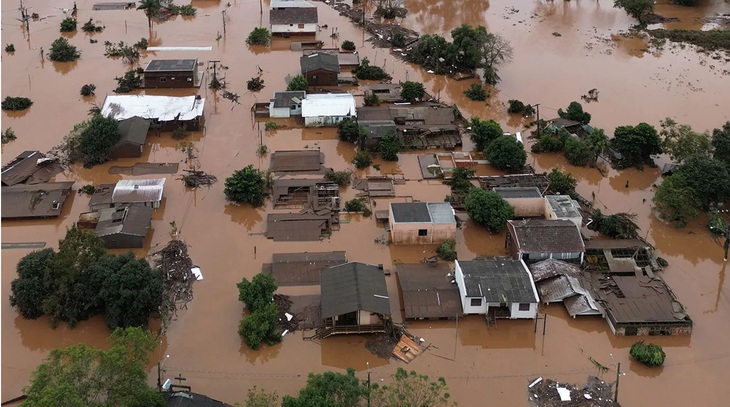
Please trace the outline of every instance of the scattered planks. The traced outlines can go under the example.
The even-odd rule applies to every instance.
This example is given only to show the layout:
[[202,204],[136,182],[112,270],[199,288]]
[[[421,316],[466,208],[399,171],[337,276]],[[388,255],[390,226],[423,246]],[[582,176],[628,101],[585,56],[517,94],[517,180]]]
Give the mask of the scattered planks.
[[409,337],[407,334],[403,333],[400,338],[399,342],[397,344],[393,349],[393,356],[406,363],[409,363],[424,352],[428,348],[421,345],[420,341],[417,342]]
[[189,188],[197,188],[202,185],[208,186],[209,187],[216,182],[217,182],[217,178],[214,176],[206,173],[202,171],[194,170],[190,170],[184,169],[183,171],[188,172],[179,179],[184,181],[185,186]]
[[154,260],[155,268],[163,274],[163,300],[160,309],[161,324],[159,335],[163,335],[173,318],[177,316],[178,309],[187,308],[187,303],[193,300],[193,290],[192,286],[196,278],[192,272],[193,263],[187,252],[187,246],[182,240],[171,240],[165,248],[152,254]]

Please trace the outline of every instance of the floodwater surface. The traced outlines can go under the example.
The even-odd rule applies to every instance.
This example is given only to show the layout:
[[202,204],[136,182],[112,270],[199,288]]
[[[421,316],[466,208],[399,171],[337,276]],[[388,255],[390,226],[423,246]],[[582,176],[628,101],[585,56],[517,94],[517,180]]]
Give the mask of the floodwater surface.
[[[274,91],[286,89],[285,77],[299,73],[299,54],[289,50],[288,39],[276,39],[271,48],[246,46],[245,38],[256,25],[268,26],[268,13],[259,14],[259,2],[232,0],[224,15],[225,2],[193,0],[198,16],[155,22],[151,30],[142,11],[91,11],[94,0],[77,0],[79,24],[92,19],[106,27],[102,33],[65,35],[83,54],[75,63],[55,63],[41,57],[41,46],[47,53],[64,16],[55,0],[26,0],[25,6],[42,17],[23,32],[15,2],[2,3],[2,44],[15,43],[16,53],[2,53],[2,96],[27,96],[35,102],[25,113],[2,113],[2,129],[12,127],[19,139],[2,147],[3,164],[25,150],[49,150],[116,87],[115,78],[131,68],[121,61],[104,57],[104,41],[134,43],[144,36],[153,46],[211,46],[213,50],[144,52],[140,65],[154,58],[198,58],[200,62],[221,61],[228,90],[241,95],[238,105],[207,89],[139,91],[147,94],[180,95],[200,94],[206,99],[205,130],[191,135],[198,166],[220,179],[211,189],[186,190],[176,175],[167,175],[164,206],[156,212],[148,249],[135,251],[143,256],[165,245],[170,238],[170,223],[174,220],[194,262],[201,266],[205,279],[195,284],[195,299],[177,316],[151,363],[163,360],[166,377],[182,374],[193,390],[230,403],[241,400],[252,385],[291,395],[306,382],[307,373],[354,367],[363,379],[369,369],[374,381],[386,380],[402,363],[375,358],[365,347],[366,337],[334,337],[316,343],[304,340],[301,331],[286,336],[281,345],[250,352],[236,333],[242,310],[235,283],[257,274],[274,253],[345,250],[349,259],[393,267],[394,262],[416,262],[433,255],[434,246],[397,247],[376,243],[387,234],[373,219],[352,215],[332,237],[319,242],[272,242],[263,235],[268,207],[256,209],[227,203],[222,190],[224,177],[249,164],[266,170],[270,157],[255,154],[261,140],[270,150],[316,148],[324,152],[327,166],[339,170],[349,168],[354,146],[338,141],[334,130],[288,128],[261,133],[248,108],[255,102],[267,102]],[[725,405],[729,399],[726,338],[730,337],[730,290],[725,283],[726,270],[720,249],[709,237],[701,220],[678,230],[656,218],[650,204],[659,175],[658,169],[609,171],[604,178],[597,170],[572,167],[559,155],[530,155],[529,161],[539,172],[558,167],[570,171],[579,180],[578,193],[595,199],[596,206],[606,213],[629,212],[637,214],[641,232],[671,264],[663,274],[695,322],[692,337],[650,337],[667,351],[667,364],[659,371],[646,369],[629,360],[628,349],[637,338],[615,337],[601,318],[569,318],[561,305],[544,307],[546,335],[530,321],[501,321],[489,329],[484,319],[473,315],[456,321],[408,322],[408,329],[434,346],[406,367],[434,377],[445,376],[455,401],[464,406],[527,406],[526,384],[537,375],[581,384],[596,370],[589,356],[612,369],[603,378],[613,382],[618,361],[623,369],[619,398],[623,405]],[[523,131],[523,120],[507,115],[505,107],[510,98],[540,104],[541,118],[557,117],[557,110],[594,88],[600,92],[599,101],[583,105],[593,116],[592,124],[611,134],[616,126],[646,122],[656,126],[667,116],[704,132],[730,120],[727,104],[730,87],[727,63],[685,47],[649,48],[648,41],[622,36],[634,22],[609,1],[544,1],[405,0],[408,15],[397,23],[420,32],[447,35],[462,23],[483,25],[510,40],[515,60],[500,70],[501,80],[488,103],[470,101],[462,94],[475,80],[457,82],[398,60],[385,49],[373,49],[361,30],[324,3],[318,2],[320,24],[330,25],[316,36],[330,48],[349,38],[372,63],[384,67],[396,80],[420,81],[444,102],[457,104],[466,117],[495,118],[506,131]],[[24,320],[9,305],[8,298],[17,263],[29,250],[2,250],[2,401],[19,396],[36,365],[54,348],[81,342],[103,346],[108,333],[100,317],[74,327],[50,328],[47,319]],[[108,174],[111,165],[131,165],[138,161],[185,163],[186,156],[168,133],[149,136],[142,159],[125,159],[88,169],[76,167],[56,178],[76,181],[76,186],[117,181],[130,176]],[[2,222],[2,242],[44,241],[52,248],[87,207],[89,197],[78,195],[69,201],[61,217],[51,220]],[[421,181],[416,152],[408,152],[396,163],[382,163],[381,172],[403,173],[408,182],[396,187],[398,199],[442,201],[449,188],[436,181]],[[468,221],[458,233],[457,250],[461,259],[504,254],[504,234],[492,235]],[[722,0],[714,0],[694,9],[660,5],[661,14],[682,20],[669,26],[700,29],[703,18],[730,9]],[[246,92],[246,81],[257,74],[260,66],[266,86],[260,93]],[[78,93],[85,83],[96,84],[96,96],[85,98]],[[394,273],[387,277],[390,297],[398,298]],[[391,306],[397,322],[402,320],[396,301]],[[356,191],[347,189],[342,199],[354,198]],[[378,199],[376,208],[384,208],[389,200]],[[339,38],[330,38],[332,28],[338,29]],[[371,167],[358,175],[379,173]],[[150,384],[157,375],[150,369]],[[467,139],[463,150],[472,149]]]

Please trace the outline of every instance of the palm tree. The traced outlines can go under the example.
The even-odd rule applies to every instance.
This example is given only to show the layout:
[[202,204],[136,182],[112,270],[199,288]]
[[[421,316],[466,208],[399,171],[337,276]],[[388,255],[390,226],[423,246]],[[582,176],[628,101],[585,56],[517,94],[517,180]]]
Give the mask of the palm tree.
[[606,148],[608,148],[610,144],[609,138],[604,133],[603,129],[596,128],[589,134],[586,140],[591,149],[593,153],[593,161],[597,162],[599,156],[603,154]]
[[156,15],[160,10],[162,6],[161,5],[160,0],[140,0],[138,5],[137,10],[144,10],[146,15],[148,19],[149,27],[152,28],[152,16]]

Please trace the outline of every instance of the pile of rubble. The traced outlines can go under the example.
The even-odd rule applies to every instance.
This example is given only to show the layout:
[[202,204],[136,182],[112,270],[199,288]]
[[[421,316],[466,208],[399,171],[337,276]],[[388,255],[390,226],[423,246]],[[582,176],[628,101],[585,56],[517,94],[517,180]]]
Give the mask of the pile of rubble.
[[599,378],[591,375],[584,386],[580,387],[570,384],[561,383],[551,379],[544,379],[541,377],[531,381],[528,385],[529,400],[531,404],[540,407],[583,407],[587,406],[596,407],[615,407],[619,405],[613,401],[612,384],[607,383]]

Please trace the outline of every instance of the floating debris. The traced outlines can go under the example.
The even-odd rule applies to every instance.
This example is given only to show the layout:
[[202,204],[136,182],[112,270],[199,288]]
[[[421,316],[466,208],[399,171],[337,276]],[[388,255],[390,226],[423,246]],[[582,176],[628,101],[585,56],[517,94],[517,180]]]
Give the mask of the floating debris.
[[185,186],[189,188],[197,188],[202,185],[210,187],[212,185],[217,182],[217,177],[206,173],[202,171],[194,170],[182,170],[189,173],[184,175],[180,179],[184,181]]

